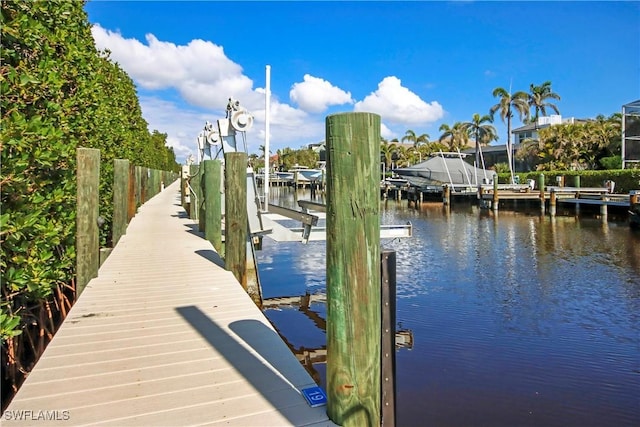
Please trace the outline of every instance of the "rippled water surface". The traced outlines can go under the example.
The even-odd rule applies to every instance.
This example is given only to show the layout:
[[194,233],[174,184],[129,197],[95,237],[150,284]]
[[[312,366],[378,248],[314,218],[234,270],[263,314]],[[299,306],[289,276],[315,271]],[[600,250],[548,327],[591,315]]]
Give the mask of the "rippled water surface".
[[[380,204],[383,224],[413,223],[413,238],[383,241],[383,247],[397,251],[397,328],[413,332],[413,348],[400,348],[396,354],[397,424],[402,426],[640,426],[640,233],[632,232],[625,222],[602,222],[597,219],[566,217],[551,218],[503,210],[495,214],[466,205],[456,206],[447,214],[440,203],[424,203],[419,209],[407,208],[405,202]],[[325,292],[325,243],[278,243],[265,239],[262,252],[257,253],[264,298]],[[295,307],[270,308],[264,311],[294,349],[322,349],[326,343],[324,331],[325,305],[318,301],[303,311]],[[322,362],[313,364],[319,381],[324,381],[325,366]],[[291,203],[291,195],[280,189],[281,204]]]

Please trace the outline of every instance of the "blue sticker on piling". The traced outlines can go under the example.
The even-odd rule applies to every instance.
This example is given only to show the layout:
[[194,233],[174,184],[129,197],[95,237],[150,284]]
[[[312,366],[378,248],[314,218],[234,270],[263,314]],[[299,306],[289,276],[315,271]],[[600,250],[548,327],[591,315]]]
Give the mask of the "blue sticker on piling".
[[324,392],[320,387],[316,386],[317,387],[312,387],[301,390],[303,395],[311,407],[316,407],[323,406],[327,404],[327,398]]

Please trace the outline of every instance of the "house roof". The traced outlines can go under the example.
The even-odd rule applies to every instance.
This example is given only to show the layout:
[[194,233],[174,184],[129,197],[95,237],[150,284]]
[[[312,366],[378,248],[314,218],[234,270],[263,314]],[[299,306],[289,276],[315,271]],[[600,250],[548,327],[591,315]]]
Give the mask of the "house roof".
[[512,133],[517,134],[515,133],[520,133],[532,130],[536,130],[548,127],[551,125],[547,124],[543,125],[538,125],[535,123],[531,123],[533,124],[528,124],[515,129],[512,129]]
[[512,130],[512,134],[517,134],[529,131],[535,131],[546,128],[553,125],[558,124],[566,124],[581,123],[585,123],[589,121],[588,119],[578,119],[571,117],[572,118],[563,119],[561,123],[542,123],[544,124],[534,123],[528,124]]
[[625,113],[625,114],[629,115],[632,114],[636,115],[636,114],[640,113],[640,100],[637,100],[624,105],[623,104],[623,109]]

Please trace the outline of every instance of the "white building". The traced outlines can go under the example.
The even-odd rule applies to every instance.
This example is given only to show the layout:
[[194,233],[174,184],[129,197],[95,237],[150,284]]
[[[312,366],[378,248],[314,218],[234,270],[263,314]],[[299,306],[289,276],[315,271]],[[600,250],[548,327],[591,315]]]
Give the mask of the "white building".
[[539,138],[538,131],[553,125],[560,124],[566,124],[583,123],[587,120],[577,119],[573,117],[563,119],[561,115],[552,115],[548,116],[539,117],[537,121],[512,130],[512,134],[514,135],[514,144],[518,145],[524,142],[528,139],[536,140]]

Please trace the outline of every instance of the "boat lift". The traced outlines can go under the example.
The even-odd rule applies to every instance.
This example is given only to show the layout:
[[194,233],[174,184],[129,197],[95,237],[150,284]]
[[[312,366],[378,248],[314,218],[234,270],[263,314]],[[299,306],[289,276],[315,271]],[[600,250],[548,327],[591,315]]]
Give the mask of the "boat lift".
[[[292,209],[272,204],[267,205],[266,200],[263,205],[258,192],[255,174],[252,167],[247,166],[247,204],[249,228],[247,247],[247,254],[251,253],[246,262],[251,265],[249,271],[255,271],[255,275],[252,279],[257,285],[261,289],[257,266],[256,250],[261,249],[263,236],[268,236],[277,242],[300,242],[305,244],[309,241],[315,241],[326,240],[326,227],[318,225],[320,220],[326,219],[326,205],[308,200],[298,200],[299,210]],[[246,131],[252,127],[254,117],[235,100],[230,97],[226,110],[226,118],[217,120],[217,130],[210,122],[206,122],[205,126],[198,136],[197,140],[201,162],[207,152],[212,159],[220,154],[240,151],[236,136],[240,133],[244,145],[241,150],[247,152]],[[380,225],[380,238],[399,238],[412,237],[412,227],[411,222],[403,225]],[[292,227],[284,225],[281,221],[292,221],[298,222],[299,226]],[[268,186],[269,173],[266,173],[263,185]],[[219,146],[215,156],[211,156],[213,146]],[[224,206],[222,214],[224,219]]]
[[[258,193],[255,174],[252,168],[247,167],[247,204],[249,223],[249,234],[254,243],[266,235],[278,242],[288,242],[297,241],[304,243],[326,239],[326,227],[318,226],[319,220],[325,218],[326,205],[303,199],[297,202],[301,210],[292,209],[276,205],[270,203],[267,212]],[[245,108],[241,107],[239,101],[229,98],[227,106],[227,117],[217,121],[217,130],[208,121],[198,138],[198,147],[203,160],[204,153],[211,152],[211,145],[220,145],[218,152],[226,153],[239,151],[237,136],[238,132],[242,135],[244,143],[243,151],[247,151],[245,132],[252,127],[253,117]],[[381,225],[380,238],[391,238],[412,237],[412,227],[409,223],[404,225]],[[284,220],[295,220],[301,224],[297,227],[287,227],[279,222]],[[267,173],[264,185],[269,186]]]

